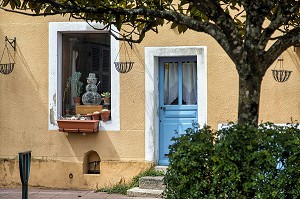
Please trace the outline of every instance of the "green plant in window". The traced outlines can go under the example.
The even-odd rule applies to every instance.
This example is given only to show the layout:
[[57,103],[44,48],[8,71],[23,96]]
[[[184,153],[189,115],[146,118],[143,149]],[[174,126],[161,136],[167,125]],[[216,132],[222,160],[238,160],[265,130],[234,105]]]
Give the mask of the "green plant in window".
[[110,99],[111,95],[110,92],[103,92],[101,95],[103,99],[101,99],[105,102],[102,104],[106,105],[110,104]]
[[63,102],[65,102],[65,100],[66,96],[70,89],[70,77],[67,82],[66,83],[66,84],[63,95]]
[[110,98],[111,96],[110,92],[103,92],[101,95],[101,97],[106,98]]
[[72,86],[74,86],[75,93],[77,97],[79,97],[82,91],[83,84],[80,80],[81,76],[81,72],[74,72],[70,78],[69,79],[70,82]]
[[66,104],[65,106],[65,110],[71,110],[72,106],[70,104]]

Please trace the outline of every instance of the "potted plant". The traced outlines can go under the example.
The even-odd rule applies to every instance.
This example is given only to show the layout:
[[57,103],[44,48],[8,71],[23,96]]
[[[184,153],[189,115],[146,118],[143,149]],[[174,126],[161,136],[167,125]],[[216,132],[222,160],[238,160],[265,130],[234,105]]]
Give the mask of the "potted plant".
[[69,80],[71,84],[71,85],[75,92],[75,96],[73,98],[75,106],[76,105],[80,105],[80,95],[82,91],[83,84],[80,80],[81,74],[81,72],[74,72],[70,78]]
[[66,104],[65,107],[65,113],[66,115],[70,115],[71,107],[69,104]]
[[110,114],[110,110],[106,109],[102,109],[101,112],[101,118],[103,122],[105,122],[109,120]]
[[68,96],[70,89],[71,85],[70,84],[70,78],[69,78],[66,83],[66,84],[63,94],[63,102],[66,103],[66,96]]
[[109,100],[111,95],[109,92],[103,92],[101,95],[102,98],[104,102],[104,104],[109,104]]

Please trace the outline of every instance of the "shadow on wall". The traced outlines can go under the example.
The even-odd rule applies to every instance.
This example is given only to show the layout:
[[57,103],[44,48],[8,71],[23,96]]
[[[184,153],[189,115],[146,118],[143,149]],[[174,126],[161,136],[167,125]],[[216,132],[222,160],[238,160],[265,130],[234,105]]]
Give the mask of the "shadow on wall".
[[289,49],[288,48],[287,52],[289,55],[290,58],[291,56],[292,61],[296,68],[297,68],[298,72],[300,72],[300,47],[293,47]]
[[[6,133],[6,140],[14,140],[13,144],[4,140],[1,143],[4,148],[13,148],[13,150],[6,150],[6,156],[15,156],[16,152],[30,149],[34,150],[35,146],[37,146],[44,141],[38,137],[40,136],[35,136],[33,132],[40,135],[47,129],[47,127],[44,122],[47,117],[47,106],[47,93],[44,86],[39,86],[45,82],[38,82],[36,78],[44,76],[38,70],[38,76],[32,73],[31,69],[39,66],[33,64],[29,65],[26,61],[31,59],[27,55],[26,59],[23,54],[22,47],[18,45],[18,37],[16,37],[16,51],[10,51],[10,52],[14,58],[16,64],[12,73],[5,75],[0,74],[1,84],[0,88],[2,95],[0,95],[0,114],[2,119],[1,126],[2,130],[1,132]],[[9,39],[15,37],[2,32],[0,34],[0,51],[3,52],[3,48],[5,44],[5,38],[6,34]],[[45,80],[45,78],[41,78],[41,80]],[[11,132],[11,134],[7,134],[7,132]],[[37,133],[41,131],[41,134]]]
[[29,75],[33,85],[34,85],[35,89],[38,90],[39,88],[39,86],[31,70],[30,69],[30,68],[18,44],[18,42],[16,42],[16,58],[19,58],[20,60],[20,61],[26,70],[26,71]]
[[[84,135],[77,133],[73,133],[75,134],[70,133],[68,134],[67,139],[68,140],[73,152],[76,157],[83,157],[83,162],[86,155],[91,154],[93,158],[95,154],[95,153],[102,159],[99,161],[104,160],[120,160],[118,153],[107,132],[103,131],[99,131],[99,132],[95,134],[90,134]],[[92,153],[90,152],[96,152]]]

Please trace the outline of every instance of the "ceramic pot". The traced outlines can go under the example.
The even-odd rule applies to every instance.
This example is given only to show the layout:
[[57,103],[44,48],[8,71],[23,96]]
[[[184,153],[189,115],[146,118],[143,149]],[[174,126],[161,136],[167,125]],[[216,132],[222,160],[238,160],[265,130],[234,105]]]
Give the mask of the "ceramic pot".
[[105,110],[107,111],[102,111],[101,114],[101,118],[103,122],[105,122],[109,120],[110,112],[109,110]]
[[100,118],[100,113],[93,113],[92,115],[92,119],[95,120],[99,120]]
[[109,105],[110,103],[110,98],[103,98],[104,104]]
[[79,97],[73,97],[74,104],[76,105],[80,105],[80,102],[81,98]]

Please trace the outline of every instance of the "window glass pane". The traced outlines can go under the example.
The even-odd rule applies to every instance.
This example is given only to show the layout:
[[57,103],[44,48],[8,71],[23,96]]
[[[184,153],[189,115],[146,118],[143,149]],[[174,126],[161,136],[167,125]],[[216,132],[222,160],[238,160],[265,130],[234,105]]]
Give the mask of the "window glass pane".
[[89,73],[95,73],[97,78],[100,83],[97,88],[97,92],[100,94],[103,92],[111,92],[111,87],[110,44],[110,35],[106,33],[97,34],[95,33],[64,33],[62,36],[63,41],[62,48],[62,82],[63,110],[65,110],[66,106],[70,106],[74,105],[72,98],[73,98],[75,94],[70,87],[68,89],[68,80],[74,72],[81,72],[81,77],[80,79],[83,84],[82,91],[80,97],[86,92],[85,88],[87,84],[86,79],[89,75]]
[[167,62],[165,63],[164,64],[164,104],[167,105],[178,105],[178,63],[176,62]]
[[184,62],[182,65],[182,104],[190,105],[194,105],[197,104],[197,66],[196,62]]

